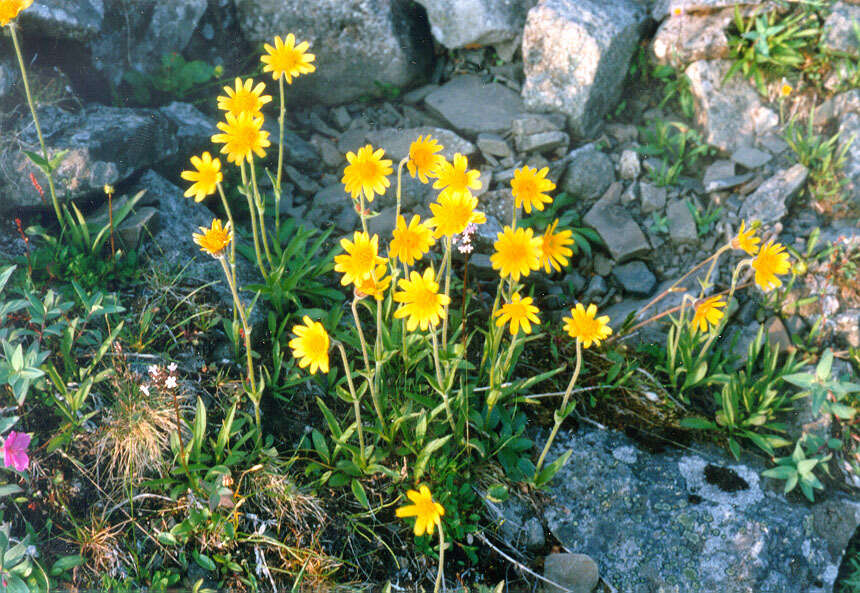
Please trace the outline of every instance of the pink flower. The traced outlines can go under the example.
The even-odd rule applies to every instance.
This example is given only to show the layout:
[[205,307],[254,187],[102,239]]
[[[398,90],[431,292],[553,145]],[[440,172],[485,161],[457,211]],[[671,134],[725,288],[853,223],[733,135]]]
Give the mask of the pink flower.
[[3,444],[4,463],[6,467],[11,467],[18,471],[23,471],[27,469],[29,463],[29,459],[26,450],[30,443],[31,439],[30,435],[14,431],[10,431]]

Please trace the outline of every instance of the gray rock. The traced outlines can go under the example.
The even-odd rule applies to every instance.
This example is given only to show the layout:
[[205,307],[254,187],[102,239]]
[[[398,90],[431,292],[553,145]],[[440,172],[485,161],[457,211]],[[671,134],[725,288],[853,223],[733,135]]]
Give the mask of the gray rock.
[[706,188],[714,182],[721,179],[730,178],[735,176],[735,163],[730,160],[716,160],[706,168],[703,179],[703,184]]
[[816,534],[827,541],[831,555],[838,557],[846,548],[852,536],[860,523],[860,503],[841,499],[832,499],[823,501],[815,505],[813,512],[813,528]]
[[640,25],[644,22],[645,12],[641,6],[629,0],[545,0],[529,11],[524,31],[522,48],[525,78],[522,94],[526,105],[530,110],[559,112],[567,116],[570,129],[574,136],[587,137],[592,134],[608,112],[618,101],[629,62],[640,36]]
[[570,288],[571,292],[570,296],[574,296],[583,290],[586,286],[586,280],[575,270],[566,274],[563,279],[562,282],[565,286]]
[[694,244],[698,242],[698,236],[696,224],[690,211],[686,203],[680,200],[674,200],[668,204],[666,212],[670,238],[673,243],[681,245],[684,244]]
[[376,234],[383,238],[390,236],[395,226],[395,220],[396,206],[391,205],[384,208],[375,216],[374,216],[367,221],[368,227],[368,231],[371,235]]
[[824,24],[822,33],[821,46],[828,50],[846,54],[856,57],[860,57],[860,40],[855,33],[855,27],[860,25],[860,5],[853,4],[841,1],[835,3],[830,14]]
[[547,152],[558,148],[562,148],[566,151],[569,144],[569,137],[565,132],[555,131],[550,131],[526,136],[517,142],[517,150],[521,152]]
[[[54,174],[59,199],[72,199],[93,192],[101,193],[104,185],[117,183],[137,172],[174,157],[186,147],[179,146],[172,134],[172,123],[159,110],[118,108],[92,104],[79,113],[70,113],[50,106],[39,109],[40,121],[50,157],[62,150],[68,150]],[[42,202],[32,188],[29,176],[32,172],[46,191],[48,187],[47,178],[31,164],[20,148],[41,153],[34,129],[30,126],[17,134],[20,150],[9,147],[0,155],[0,188],[7,196],[0,205],[3,209],[18,206],[38,206]]]
[[[512,219],[513,207],[513,199],[510,187],[500,189],[486,192],[480,197],[477,209],[491,215],[500,221],[504,221],[504,224],[510,225]],[[495,235],[493,235],[493,241],[495,241]]]
[[331,105],[345,103],[366,95],[379,94],[377,83],[405,88],[425,74],[432,54],[429,31],[419,16],[420,8],[413,3],[402,0],[317,0],[311,3],[284,2],[280,0],[235,0],[240,26],[245,38],[252,43],[272,42],[273,36],[293,32],[298,40],[308,41],[315,59],[316,71],[295,81],[290,90],[291,96]]
[[814,125],[819,126],[825,126],[833,121],[841,119],[843,115],[850,113],[856,113],[860,114],[860,89],[853,89],[853,90],[841,93],[830,98],[817,107],[814,116]]
[[[619,591],[630,593],[717,591],[724,593],[778,592],[783,593],[821,593],[832,589],[842,552],[832,554],[828,541],[808,528],[814,521],[814,510],[807,505],[788,502],[782,494],[762,487],[758,468],[728,460],[723,454],[697,446],[696,450],[653,452],[637,447],[633,441],[615,431],[582,431],[567,437],[561,434],[548,459],[572,449],[572,456],[553,481],[545,516],[550,530],[566,548],[590,555],[601,566],[602,577]],[[620,463],[611,453],[623,445],[637,449],[635,464]]]
[[28,9],[21,13],[20,20],[22,28],[26,34],[33,34],[60,39],[68,39],[78,41],[84,41],[92,38],[101,32],[105,11],[104,0],[36,0]]
[[732,8],[736,5],[742,6],[747,5],[758,5],[766,0],[657,0],[652,7],[652,18],[657,21],[661,21],[676,10],[680,9],[682,15],[689,15],[699,13],[707,13],[728,7]]
[[779,317],[774,316],[765,321],[765,333],[769,342],[774,345],[778,346],[781,350],[785,351],[793,346],[791,339],[785,325]]
[[284,169],[286,177],[291,180],[302,193],[312,195],[321,189],[320,185],[317,182],[301,172],[290,164],[285,164]]
[[492,133],[483,133],[478,135],[476,142],[479,149],[485,154],[500,157],[509,157],[513,155],[512,149],[507,142],[501,135]]
[[641,167],[638,154],[635,150],[625,149],[621,154],[619,162],[619,174],[620,178],[625,180],[634,181],[638,178],[641,172]]
[[338,150],[344,154],[348,152],[355,152],[367,143],[366,137],[368,132],[366,129],[358,128],[356,129],[351,129],[346,131],[338,137],[337,144]]
[[757,188],[755,192],[745,198],[739,212],[740,219],[752,221],[758,220],[765,224],[770,224],[780,221],[785,215],[787,211],[787,202],[793,198],[803,187],[809,172],[806,167],[798,163],[787,169],[781,170]]
[[747,173],[742,175],[735,175],[731,177],[714,179],[707,183],[703,184],[705,192],[718,192],[733,188],[743,184],[753,179],[754,175],[753,173]]
[[567,156],[569,163],[562,180],[560,189],[568,193],[575,198],[582,198],[588,200],[592,200],[604,193],[614,180],[614,166],[609,156],[595,148],[593,144],[588,144],[573,151]]
[[330,140],[317,134],[311,138],[311,143],[320,153],[322,160],[326,167],[333,168],[339,168],[346,165],[345,153],[341,153],[336,144]]
[[593,269],[595,273],[601,276],[606,277],[612,273],[613,267],[613,261],[602,254],[598,253],[594,255],[593,264]]
[[594,560],[585,554],[563,553],[554,553],[547,556],[544,561],[544,577],[557,585],[545,584],[544,591],[548,593],[591,593],[597,585],[599,578],[598,567]]
[[444,148],[439,153],[449,160],[453,159],[455,153],[459,153],[465,156],[470,157],[476,153],[476,146],[450,130],[433,127],[420,127],[418,128],[386,128],[366,133],[366,140],[376,148],[382,147],[386,153],[386,157],[394,160],[394,167],[402,159],[408,157],[410,145],[420,136],[432,135]]
[[667,198],[667,191],[665,187],[660,187],[655,184],[642,181],[640,184],[640,207],[643,214],[662,211],[665,206]]
[[855,206],[860,205],[860,113],[850,113],[842,118],[839,128],[839,150],[845,150],[846,161],[842,171],[849,183],[845,190],[846,197],[853,201]]
[[627,186],[622,194],[620,199],[622,204],[626,206],[630,205],[636,202],[638,198],[639,194],[639,183],[634,181]]
[[469,137],[475,137],[480,133],[487,132],[501,134],[510,129],[512,120],[524,111],[522,100],[514,91],[498,83],[484,83],[480,77],[473,75],[460,75],[425,97],[425,105],[430,111],[449,123],[455,130]]
[[552,113],[543,114],[533,113],[524,113],[512,119],[511,124],[511,131],[514,138],[515,142],[519,142],[528,135],[536,134],[546,132],[563,131],[566,124],[566,119],[563,115]]
[[731,156],[731,160],[736,163],[747,169],[756,169],[768,163],[773,157],[767,152],[750,147],[744,146],[733,152]]
[[425,7],[433,36],[439,43],[450,49],[461,48],[470,45],[489,45],[513,41],[522,30],[528,10],[536,4],[537,0],[415,0]]
[[[117,247],[129,251],[136,250],[141,241],[145,230],[149,235],[154,235],[158,232],[160,220],[157,209],[151,207],[138,205],[127,217],[115,226],[115,237],[118,241]],[[108,202],[105,202],[102,206],[87,214],[86,218],[88,223],[100,227],[109,223]],[[115,216],[117,212],[126,206],[131,198],[128,194],[118,197],[111,202]]]
[[595,229],[605,243],[613,258],[616,262],[621,263],[646,254],[650,251],[650,245],[639,227],[627,210],[622,207],[616,196],[605,196],[594,205],[584,217],[584,222]]
[[16,87],[20,81],[20,71],[16,61],[12,55],[0,54],[0,102],[4,101],[13,97]]
[[833,333],[838,341],[852,348],[860,348],[860,309],[849,309],[833,317],[832,322]]
[[216,122],[204,114],[192,104],[175,101],[158,110],[171,124],[170,134],[175,138],[177,145],[177,152],[180,160],[186,161],[192,155],[186,153],[197,152],[205,148],[214,154],[217,150],[212,146],[211,136],[218,131],[216,127]]
[[582,298],[586,301],[596,300],[605,295],[607,291],[607,286],[605,281],[602,276],[596,275],[589,281]]
[[613,268],[612,274],[615,279],[622,287],[624,291],[635,296],[649,296],[652,294],[657,282],[656,278],[644,262],[636,260]]
[[537,517],[531,517],[525,524],[523,527],[523,533],[524,543],[527,550],[539,550],[545,546],[546,541],[543,527],[540,521]]
[[738,75],[727,81],[722,82],[732,62],[725,60],[706,61],[701,60],[691,64],[685,71],[690,81],[690,89],[695,99],[696,119],[704,134],[707,143],[726,152],[731,152],[743,146],[754,145],[757,139],[776,127],[778,123],[778,115],[766,106],[753,85]]
[[650,47],[651,53],[656,63],[675,67],[680,69],[697,60],[720,59],[729,57],[728,37],[726,31],[733,20],[734,8],[728,8],[715,13],[685,14],[678,16],[671,16],[662,23],[656,33]]
[[104,18],[100,32],[87,42],[92,54],[93,65],[107,77],[114,85],[118,84],[129,67],[144,73],[152,73],[160,66],[162,55],[174,52],[182,52],[188,44],[199,20],[207,8],[207,0],[177,0],[169,2],[154,0],[129,0],[125,2],[110,1],[105,3]]

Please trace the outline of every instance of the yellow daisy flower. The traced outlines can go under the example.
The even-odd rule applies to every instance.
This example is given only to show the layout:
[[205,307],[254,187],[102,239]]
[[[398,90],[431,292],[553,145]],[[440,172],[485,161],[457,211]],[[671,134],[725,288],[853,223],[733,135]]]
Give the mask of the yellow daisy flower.
[[451,236],[462,233],[470,223],[477,224],[482,224],[486,222],[486,218],[484,214],[475,210],[478,200],[473,195],[468,193],[459,195],[440,195],[436,202],[429,204],[433,216],[428,222],[434,229],[434,237]]
[[426,254],[435,241],[432,230],[427,223],[420,223],[420,215],[413,215],[407,227],[404,216],[399,215],[396,226],[392,234],[393,238],[390,243],[390,252],[398,259],[407,265],[411,265]]
[[394,317],[399,319],[407,317],[407,329],[412,332],[418,327],[425,331],[428,327],[435,327],[445,315],[444,307],[450,303],[449,297],[444,294],[439,294],[439,286],[435,279],[435,274],[432,267],[428,267],[421,276],[417,271],[411,271],[409,279],[402,279],[397,282],[401,292],[395,292],[393,297],[395,302],[404,304],[394,312]]
[[471,196],[471,190],[481,189],[480,172],[476,170],[469,170],[467,159],[463,154],[455,153],[452,164],[445,160],[441,162],[436,171],[437,180],[433,185],[433,189],[440,189],[439,199],[446,196],[457,197]]
[[32,5],[33,0],[0,0],[0,26],[5,26],[9,24],[11,20],[17,17],[20,12],[28,8]]
[[564,317],[564,328],[571,338],[579,339],[583,348],[589,348],[593,343],[599,347],[601,341],[606,339],[612,333],[612,329],[608,326],[609,317],[604,315],[596,318],[597,306],[591,303],[586,310],[581,303],[577,303],[576,307],[571,309],[571,317]]
[[784,98],[790,96],[794,89],[791,85],[786,82],[783,82],[780,87],[780,96]]
[[755,228],[745,229],[745,222],[742,221],[738,232],[731,242],[731,247],[734,249],[740,249],[751,255],[755,255],[757,251],[760,240],[755,234]]
[[384,150],[380,148],[375,151],[369,143],[358,150],[357,154],[349,151],[346,156],[349,163],[344,170],[344,175],[341,181],[344,183],[346,192],[356,201],[362,193],[368,202],[372,202],[376,194],[382,196],[391,184],[387,176],[392,174],[392,160],[383,159]]
[[716,326],[723,317],[725,313],[720,309],[726,306],[726,303],[721,296],[715,296],[700,301],[696,304],[694,314],[692,321],[693,331],[708,332],[709,326]]
[[314,54],[306,53],[309,46],[308,42],[304,41],[296,45],[294,35],[290,32],[283,41],[279,35],[274,38],[274,47],[269,44],[264,44],[265,55],[261,56],[261,61],[264,65],[263,72],[271,72],[274,80],[284,76],[288,84],[292,84],[292,79],[302,74],[307,74],[315,71],[315,66],[310,63],[316,59]]
[[555,229],[559,221],[556,219],[547,228],[541,239],[540,262],[540,266],[544,267],[546,273],[551,273],[553,269],[560,271],[562,266],[568,266],[568,258],[574,253],[568,246],[573,244],[572,231],[567,229],[555,234]]
[[194,182],[184,193],[185,197],[194,197],[195,201],[199,203],[206,197],[216,192],[217,184],[223,182],[223,175],[221,171],[221,164],[218,158],[213,159],[209,152],[204,152],[200,157],[192,156],[190,160],[192,165],[197,170],[193,171],[188,170],[182,171],[181,175],[182,179]]
[[242,113],[236,116],[228,112],[225,116],[226,122],[218,122],[217,126],[223,133],[212,135],[211,142],[224,144],[220,152],[227,155],[227,160],[239,166],[246,160],[250,162],[255,154],[261,158],[265,157],[264,149],[272,145],[268,139],[269,133],[261,129],[263,122],[263,117],[253,117],[247,113]]
[[232,229],[229,222],[223,228],[220,219],[213,219],[210,228],[202,227],[198,227],[202,234],[193,233],[192,237],[194,242],[201,247],[201,250],[216,258],[221,256],[224,250],[229,244],[232,239]]
[[755,282],[762,290],[767,291],[773,288],[781,286],[782,282],[777,276],[788,273],[790,268],[789,255],[781,244],[770,241],[763,245],[757,255],[752,262],[752,267],[755,271]]
[[371,238],[366,232],[355,232],[351,242],[346,238],[341,239],[340,243],[346,253],[335,257],[335,271],[343,273],[341,284],[345,286],[351,283],[356,283],[371,275],[377,267],[387,261],[378,255],[378,237],[375,233]]
[[408,159],[406,164],[411,177],[415,178],[417,176],[422,183],[428,183],[428,177],[436,177],[436,170],[445,162],[445,158],[441,154],[435,154],[439,152],[444,148],[430,134],[425,137],[420,136],[410,145]]
[[495,252],[490,258],[493,269],[499,270],[500,276],[504,278],[511,277],[515,282],[519,280],[521,276],[525,277],[533,270],[539,269],[542,240],[534,237],[532,229],[528,228],[519,228],[513,229],[509,226],[505,226],[502,232],[497,235],[497,239],[494,244]]
[[243,81],[238,77],[234,81],[235,89],[228,86],[222,87],[227,96],[217,96],[217,108],[237,116],[245,112],[253,117],[262,117],[262,107],[273,100],[271,96],[262,94],[265,89],[265,84],[261,82],[254,86],[254,81],[250,78]]
[[310,367],[309,372],[314,375],[319,369],[324,373],[329,373],[329,356],[330,338],[322,323],[312,321],[310,317],[305,315],[302,320],[305,325],[296,325],[292,328],[297,337],[290,340],[289,345],[293,352],[293,356],[298,359],[300,368]]
[[427,486],[421,484],[419,491],[407,490],[407,497],[415,504],[398,507],[395,512],[397,517],[402,518],[415,516],[414,536],[422,536],[425,532],[429,535],[432,535],[436,525],[440,523],[445,510],[441,504],[433,501],[431,492]]
[[391,276],[386,276],[386,265],[380,265],[375,269],[373,273],[360,279],[355,282],[355,291],[361,299],[366,296],[371,296],[380,301],[384,299],[384,294],[391,282]]
[[537,315],[539,308],[533,305],[533,299],[529,297],[522,298],[518,292],[514,292],[510,302],[503,305],[495,314],[498,318],[496,321],[496,326],[501,327],[506,323],[510,322],[509,330],[512,335],[517,335],[521,326],[525,334],[531,334],[531,323],[539,324],[540,321]]
[[557,186],[550,180],[545,178],[549,170],[546,166],[539,170],[525,166],[514,171],[514,177],[511,181],[511,186],[516,208],[523,207],[526,213],[531,213],[533,207],[539,211],[543,211],[544,205],[552,202],[552,198],[543,192],[552,191]]

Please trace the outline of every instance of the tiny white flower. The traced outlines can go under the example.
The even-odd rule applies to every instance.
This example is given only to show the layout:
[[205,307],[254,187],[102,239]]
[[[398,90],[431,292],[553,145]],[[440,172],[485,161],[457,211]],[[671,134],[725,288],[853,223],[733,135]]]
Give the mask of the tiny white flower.
[[175,362],[171,362],[168,366],[168,368],[169,372],[174,373],[177,369],[178,367],[176,363]]
[[153,376],[157,374],[159,369],[156,365],[149,365],[148,368],[148,373]]
[[141,392],[145,395],[149,397],[150,393],[148,386],[144,385],[141,385],[140,388]]
[[177,387],[177,382],[175,377],[173,376],[169,376],[166,381],[164,386],[168,389],[172,389]]

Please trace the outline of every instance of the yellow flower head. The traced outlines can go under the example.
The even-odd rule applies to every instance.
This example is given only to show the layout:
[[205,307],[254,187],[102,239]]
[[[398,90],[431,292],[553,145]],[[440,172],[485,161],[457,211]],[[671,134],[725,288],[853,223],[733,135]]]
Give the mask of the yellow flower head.
[[112,185],[106,184],[103,188],[104,193],[109,196],[113,195],[115,193],[115,189]]
[[794,89],[791,85],[786,82],[783,82],[780,87],[780,96],[784,98],[790,96]]
[[777,276],[788,273],[790,268],[789,255],[781,244],[770,241],[763,245],[757,255],[753,260],[751,265],[755,272],[755,282],[762,290],[767,291],[772,288],[781,286],[782,282]]
[[496,321],[496,327],[502,327],[505,323],[510,322],[509,330],[512,335],[517,335],[521,326],[525,334],[531,334],[531,323],[539,324],[540,321],[537,315],[539,308],[533,305],[533,299],[530,297],[521,298],[520,293],[514,293],[509,303],[503,305],[495,314],[498,318]]
[[672,15],[677,17],[682,15],[683,11],[681,7],[674,7],[672,10]]
[[449,297],[444,294],[439,294],[439,286],[435,279],[435,274],[432,267],[428,267],[421,276],[417,271],[411,271],[409,279],[402,279],[398,281],[399,292],[394,292],[394,301],[404,304],[394,312],[394,317],[399,319],[407,317],[407,329],[412,332],[418,327],[425,331],[430,326],[435,327],[445,315],[444,307],[450,303]]
[[427,486],[421,484],[419,491],[407,490],[407,496],[414,504],[400,507],[396,509],[396,516],[400,518],[411,517],[416,517],[414,529],[414,533],[416,537],[425,533],[432,535],[435,527],[440,521],[445,512],[443,506],[439,503],[433,501],[431,492]]
[[34,0],[0,0],[0,26],[5,26],[10,24],[11,20],[17,17],[20,12],[30,7],[33,1]]
[[243,81],[238,77],[234,81],[235,89],[228,86],[222,87],[227,96],[217,96],[218,108],[235,116],[246,113],[253,117],[262,117],[262,107],[273,99],[270,95],[261,95],[265,89],[265,85],[262,81],[255,86],[253,79],[249,78]]
[[211,139],[214,143],[224,143],[220,152],[227,155],[227,160],[239,166],[246,160],[250,162],[255,154],[261,158],[265,157],[264,149],[272,145],[268,139],[269,133],[261,129],[263,122],[263,117],[253,117],[247,113],[242,113],[236,116],[228,112],[225,116],[226,122],[218,122],[217,126],[223,133],[213,135]]
[[751,255],[755,255],[758,249],[758,244],[760,243],[760,239],[755,236],[755,228],[745,229],[745,222],[742,221],[737,234],[731,241],[731,247],[734,249],[740,249]]
[[192,165],[196,170],[192,171],[188,170],[182,172],[181,176],[184,180],[195,182],[185,191],[184,196],[189,197],[194,196],[195,201],[199,203],[207,196],[213,194],[216,190],[217,185],[223,181],[223,175],[221,171],[221,164],[218,158],[213,159],[209,152],[204,152],[200,157],[192,156],[190,160]]
[[411,265],[429,251],[430,247],[434,244],[433,231],[427,223],[420,223],[420,215],[413,215],[407,227],[405,219],[401,214],[398,218],[390,245],[390,252],[398,259],[407,265]]
[[361,298],[367,296],[371,296],[379,301],[383,300],[385,292],[391,284],[391,276],[386,276],[386,265],[380,265],[369,275],[355,282],[355,293]]
[[458,195],[439,195],[437,202],[431,203],[430,208],[433,216],[428,222],[434,229],[434,237],[451,236],[462,233],[470,223],[477,224],[482,224],[486,222],[486,218],[484,214],[475,210],[478,199],[469,193]]
[[330,338],[322,323],[312,321],[306,314],[303,318],[304,325],[295,325],[292,332],[298,336],[289,341],[289,345],[293,352],[293,356],[298,359],[300,368],[306,368],[310,366],[309,373],[314,374],[319,370],[327,374],[329,370],[329,356]]
[[436,177],[436,171],[445,162],[445,158],[441,154],[436,154],[444,148],[430,134],[425,137],[419,136],[410,146],[408,159],[406,164],[411,177],[415,178],[417,176],[422,183],[428,183],[428,177]]
[[724,316],[724,311],[719,310],[726,306],[726,302],[718,295],[698,302],[695,307],[694,315],[692,321],[693,331],[708,332],[709,326],[716,326]]
[[544,267],[546,273],[551,273],[553,269],[560,271],[562,266],[567,266],[569,257],[574,253],[568,246],[573,244],[572,231],[567,229],[555,234],[556,227],[559,221],[556,218],[547,228],[541,239],[540,262],[540,266]]
[[532,208],[543,212],[544,205],[552,202],[552,198],[543,192],[552,191],[557,186],[550,180],[545,178],[549,170],[546,166],[539,171],[535,168],[525,166],[514,171],[514,177],[511,181],[511,186],[516,208],[523,207],[526,213],[531,213]]
[[441,190],[439,196],[440,200],[443,196],[460,197],[471,196],[471,190],[481,190],[480,172],[476,170],[469,170],[466,156],[459,153],[454,153],[453,164],[445,160],[441,162],[436,172],[437,181],[433,183],[433,188]]
[[513,229],[509,226],[505,226],[502,232],[497,235],[497,239],[494,244],[495,252],[490,258],[493,270],[498,268],[501,278],[511,277],[515,282],[519,280],[521,276],[525,277],[533,270],[539,270],[542,240],[533,236],[533,231],[529,228],[519,228]]
[[213,219],[210,228],[202,227],[198,227],[202,234],[193,233],[192,237],[195,243],[201,247],[201,251],[203,251],[214,257],[219,257],[223,254],[223,250],[227,247],[232,239],[232,229],[229,222],[223,228],[220,219]]
[[595,304],[589,304],[587,310],[581,303],[577,303],[576,307],[571,309],[571,317],[564,317],[564,328],[571,338],[578,339],[584,348],[589,348],[593,343],[599,347],[601,341],[606,339],[612,333],[612,329],[608,326],[609,317],[604,315],[596,318],[597,308]]
[[310,63],[316,59],[314,54],[306,53],[309,46],[308,42],[304,41],[296,45],[294,36],[291,32],[283,41],[279,35],[274,38],[275,47],[269,44],[264,45],[265,54],[260,58],[264,65],[263,72],[271,72],[274,80],[284,76],[288,84],[292,84],[292,78],[297,77],[302,74],[307,74],[315,71],[315,66]]
[[370,276],[378,266],[383,264],[387,261],[378,255],[378,237],[375,233],[371,238],[366,232],[354,232],[353,242],[346,238],[341,239],[340,243],[346,253],[335,257],[335,271],[343,273],[341,284],[345,286],[351,283],[356,283]]
[[375,151],[370,144],[358,149],[358,153],[348,152],[346,156],[349,163],[344,170],[344,175],[341,181],[345,186],[345,191],[351,194],[352,199],[357,200],[362,193],[368,202],[372,202],[376,194],[383,195],[390,184],[388,177],[393,172],[391,160],[383,159],[384,150],[380,148]]

